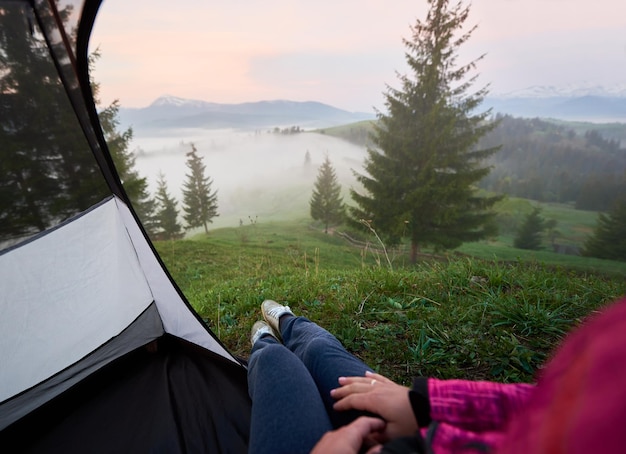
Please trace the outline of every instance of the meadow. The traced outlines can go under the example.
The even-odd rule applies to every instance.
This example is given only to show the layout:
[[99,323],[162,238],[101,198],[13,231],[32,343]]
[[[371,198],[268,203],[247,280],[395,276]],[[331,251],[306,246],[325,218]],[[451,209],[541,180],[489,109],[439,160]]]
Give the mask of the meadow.
[[427,254],[415,265],[409,265],[404,249],[388,250],[387,257],[374,235],[357,247],[337,235],[326,234],[308,218],[293,220],[244,222],[239,227],[219,228],[186,240],[155,242],[156,247],[172,275],[193,306],[230,351],[243,358],[248,357],[250,327],[260,316],[259,306],[264,299],[272,299],[290,305],[296,314],[307,316],[337,336],[347,348],[380,372],[407,385],[415,375],[495,380],[503,382],[532,381],[559,341],[586,317],[626,293],[626,264],[560,255],[545,251],[530,252],[485,242],[468,245],[447,254]]
[[[626,263],[553,253],[555,245],[580,248],[595,226],[598,213],[578,210],[567,204],[540,204],[526,199],[506,198],[496,206],[499,235],[443,253],[424,249],[418,264],[410,265],[406,245],[386,250],[373,234],[348,233],[361,241],[353,244],[339,234],[346,230],[340,226],[328,234],[308,217],[308,204],[319,163],[327,154],[336,168],[346,204],[350,202],[349,190],[355,188],[354,169],[358,170],[366,153],[363,147],[340,140],[327,131],[278,137],[270,134],[222,135],[211,131],[159,151],[145,142],[145,153],[137,160],[144,172],[166,169],[171,188],[179,188],[185,171],[182,154],[191,139],[202,149],[218,192],[219,212],[208,235],[194,230],[183,240],[154,243],[170,272],[195,309],[230,351],[245,359],[250,350],[250,328],[260,316],[259,305],[266,298],[290,305],[296,314],[305,315],[335,334],[348,349],[381,373],[406,384],[415,375],[495,380],[500,382],[531,381],[562,338],[583,319],[626,293]],[[541,206],[543,218],[557,223],[545,236],[542,251],[523,251],[512,246],[516,229],[535,206]],[[307,167],[304,158],[306,151],[312,155],[312,163]]]

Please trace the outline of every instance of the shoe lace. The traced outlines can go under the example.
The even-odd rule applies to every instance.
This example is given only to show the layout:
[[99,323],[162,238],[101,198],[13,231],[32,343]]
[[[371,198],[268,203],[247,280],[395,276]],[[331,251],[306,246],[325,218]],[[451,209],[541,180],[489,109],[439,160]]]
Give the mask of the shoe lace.
[[282,315],[286,313],[291,313],[289,306],[276,306],[267,311],[267,314],[272,317],[277,319]]
[[254,333],[253,338],[253,345],[263,334],[268,334],[273,336],[273,332],[272,331],[267,325],[263,325]]

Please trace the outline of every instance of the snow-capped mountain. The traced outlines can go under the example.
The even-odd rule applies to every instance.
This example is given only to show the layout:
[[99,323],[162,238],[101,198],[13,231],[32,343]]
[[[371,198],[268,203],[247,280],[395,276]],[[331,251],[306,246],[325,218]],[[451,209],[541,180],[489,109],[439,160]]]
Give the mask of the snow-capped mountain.
[[190,107],[203,108],[212,106],[215,103],[210,103],[205,101],[188,99],[174,96],[170,95],[162,95],[150,104],[149,107]]
[[183,98],[164,94],[145,108],[120,108],[120,123],[122,127],[132,126],[135,130],[190,127],[213,128],[268,128],[290,126],[299,126],[305,128],[317,128],[345,124],[375,118],[375,113],[350,112],[325,104],[313,101],[301,102],[282,100],[263,101],[234,104],[223,104]]

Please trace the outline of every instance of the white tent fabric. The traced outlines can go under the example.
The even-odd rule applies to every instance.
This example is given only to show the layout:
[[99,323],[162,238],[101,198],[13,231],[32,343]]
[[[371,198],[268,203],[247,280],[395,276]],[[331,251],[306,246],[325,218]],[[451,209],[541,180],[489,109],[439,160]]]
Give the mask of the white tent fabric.
[[239,364],[237,360],[217,341],[206,330],[188,309],[175,289],[150,248],[127,206],[117,198],[115,200],[134,246],[140,262],[149,284],[163,322],[164,327],[166,332],[204,347]]
[[155,300],[166,332],[203,346],[232,360],[236,361],[202,326],[182,302],[152,253],[126,205],[116,198],[112,198],[76,219],[0,256],[0,286],[3,290],[0,295],[0,356],[2,363],[0,370],[0,402],[33,386],[73,364],[122,332]]
[[0,370],[0,401],[31,387],[74,363],[120,333],[152,303],[153,298],[121,218],[117,213],[116,202],[112,199],[77,219],[47,233],[39,238],[0,256],[0,271],[2,292],[0,296],[0,333],[0,354],[3,364]]

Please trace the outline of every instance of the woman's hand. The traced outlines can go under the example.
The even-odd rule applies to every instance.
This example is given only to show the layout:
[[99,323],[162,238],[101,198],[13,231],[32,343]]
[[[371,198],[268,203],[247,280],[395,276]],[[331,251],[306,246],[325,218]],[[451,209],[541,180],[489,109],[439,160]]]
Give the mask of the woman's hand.
[[324,454],[328,453],[339,454],[358,454],[362,447],[372,448],[367,453],[377,452],[380,448],[378,437],[385,426],[385,422],[379,418],[367,417],[360,417],[351,423],[338,429],[326,433],[315,446],[310,454]]
[[409,398],[409,388],[399,385],[379,374],[367,372],[364,377],[339,377],[340,387],[331,391],[331,396],[338,401],[334,404],[334,410],[346,410],[353,409],[371,412],[380,416],[387,422],[384,433],[388,440],[400,436],[406,436],[414,434],[418,426]]

